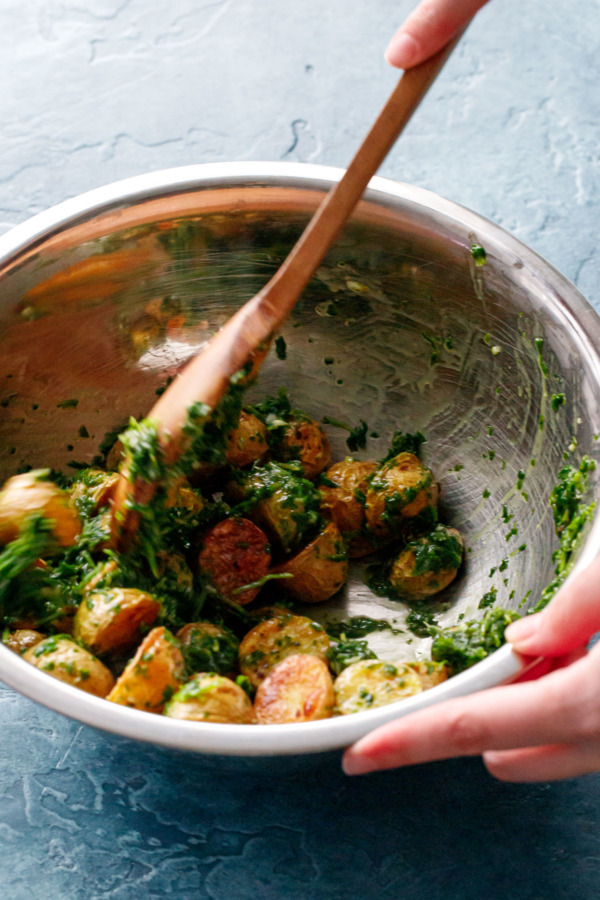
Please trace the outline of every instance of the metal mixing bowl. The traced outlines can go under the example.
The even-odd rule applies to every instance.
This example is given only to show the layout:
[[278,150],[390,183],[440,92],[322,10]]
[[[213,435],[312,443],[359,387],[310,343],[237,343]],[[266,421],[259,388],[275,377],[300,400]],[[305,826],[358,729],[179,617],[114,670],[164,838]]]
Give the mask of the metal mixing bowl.
[[[425,459],[440,481],[442,517],[465,535],[466,561],[459,580],[443,595],[448,609],[434,603],[443,624],[481,615],[479,600],[495,586],[499,605],[527,610],[552,578],[556,543],[548,497],[564,458],[594,452],[594,436],[600,433],[599,319],[576,289],[544,260],[500,228],[460,206],[413,187],[375,178],[351,221],[304,294],[285,330],[287,360],[271,355],[252,394],[259,397],[285,384],[296,406],[355,425],[362,418],[379,437],[371,437],[363,458],[382,457],[394,429],[426,434]],[[277,268],[327,189],[342,174],[337,170],[307,165],[240,163],[175,169],[130,179],[70,200],[22,224],[0,238],[0,475],[4,478],[24,465],[65,467],[70,461],[90,461],[105,433],[150,410],[157,390]],[[400,703],[358,714],[309,724],[255,727],[182,722],[116,706],[53,680],[0,645],[0,678],[28,696],[78,720],[130,737],[201,752],[243,756],[317,752],[345,746],[379,724],[442,699],[478,690],[515,676],[522,663],[508,647],[442,685]],[[309,613],[319,619],[357,615],[391,619],[402,629],[404,605],[375,597],[365,586],[357,564],[342,596]],[[381,631],[369,639],[381,658],[397,660],[427,653],[427,640]],[[577,569],[594,557],[600,530],[598,519],[592,522],[578,551]],[[334,459],[347,455],[345,431],[331,432]],[[470,251],[473,244],[485,247],[487,263],[479,267]],[[554,394],[565,394],[565,404],[553,409]]]

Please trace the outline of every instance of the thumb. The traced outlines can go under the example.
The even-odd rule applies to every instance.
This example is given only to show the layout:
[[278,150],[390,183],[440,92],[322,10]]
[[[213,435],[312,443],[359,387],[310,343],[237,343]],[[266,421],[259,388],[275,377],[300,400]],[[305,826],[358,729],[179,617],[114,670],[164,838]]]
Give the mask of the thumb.
[[505,636],[517,652],[530,656],[560,656],[585,645],[594,633],[600,629],[600,557],[595,560],[571,582],[567,583],[556,595],[546,609],[539,613],[527,616],[511,624],[506,630]]

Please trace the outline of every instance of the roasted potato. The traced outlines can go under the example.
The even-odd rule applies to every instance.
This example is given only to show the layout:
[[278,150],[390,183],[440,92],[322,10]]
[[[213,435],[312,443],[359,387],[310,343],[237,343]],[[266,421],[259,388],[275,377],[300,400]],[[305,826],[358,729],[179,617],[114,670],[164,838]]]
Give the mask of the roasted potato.
[[21,628],[9,633],[3,637],[3,642],[6,647],[16,653],[22,655],[29,649],[45,639],[45,635],[35,630],[27,628]]
[[108,654],[118,656],[134,647],[140,637],[141,628],[153,625],[161,609],[160,602],[151,595],[138,589],[114,587],[109,589],[89,591],[79,606],[74,621],[74,636],[98,655]]
[[368,533],[365,528],[366,522],[365,504],[368,487],[368,479],[377,471],[377,463],[370,461],[359,461],[348,458],[331,466],[325,474],[324,483],[320,485],[321,510],[325,516],[336,524],[348,546],[348,554],[350,558],[359,558],[377,550],[377,543],[373,535]]
[[396,558],[390,569],[389,580],[395,591],[412,599],[424,599],[437,593],[449,585],[456,576],[462,561],[463,545],[461,535],[456,529],[438,524],[434,530],[408,543]]
[[225,497],[229,501],[235,503],[244,502],[244,514],[265,531],[273,549],[282,556],[292,553],[313,536],[321,521],[318,492],[312,483],[301,476],[299,463],[281,464],[270,462],[263,466],[254,465],[248,473],[240,473],[226,485]]
[[369,529],[380,539],[388,539],[398,536],[410,520],[428,510],[435,511],[438,494],[438,486],[431,471],[421,463],[417,456],[408,452],[402,452],[388,462],[378,468],[370,479],[366,496],[366,518]]
[[108,668],[87,650],[78,645],[71,637],[63,635],[55,635],[46,638],[27,649],[23,656],[30,663],[55,678],[82,690],[100,697],[105,697],[111,690],[114,684],[114,679]]
[[229,436],[226,451],[226,457],[228,464],[236,468],[243,469],[249,467],[254,463],[263,461],[268,454],[267,429],[263,422],[256,415],[242,409],[237,426]]
[[298,654],[309,654],[325,660],[330,643],[330,639],[321,626],[307,617],[290,614],[273,617],[261,622],[245,635],[240,644],[239,655],[240,670],[254,686],[258,686],[272,668],[288,656]]
[[205,508],[206,502],[200,492],[194,489],[186,478],[180,478],[169,485],[165,504],[167,508],[180,507],[185,509],[193,513],[200,512]]
[[406,666],[416,673],[420,680],[423,690],[428,690],[447,680],[448,676],[448,671],[446,667],[443,663],[435,662],[428,660],[407,662]]
[[348,570],[348,558],[346,548],[338,527],[334,523],[330,523],[304,549],[294,556],[272,569],[273,574],[289,573],[294,577],[278,580],[278,588],[300,602],[317,603],[326,600],[338,591],[346,581]]
[[328,668],[321,658],[304,654],[295,654],[287,657],[275,666],[257,688],[254,706],[255,713],[258,724],[275,724],[305,722],[332,717],[335,700],[332,679]]
[[201,621],[187,624],[176,633],[188,672],[207,672],[225,675],[233,673],[237,665],[239,648],[239,641],[231,630],[221,625]]
[[185,663],[174,636],[165,627],[157,627],[152,630],[141,643],[133,659],[129,662],[106,699],[118,704],[155,713],[161,713],[165,705],[179,689],[185,678]]
[[199,571],[208,576],[219,593],[225,598],[244,605],[252,601],[260,590],[260,585],[251,586],[265,577],[269,571],[271,556],[267,535],[255,524],[246,518],[234,517],[221,521],[204,534],[198,558]]
[[226,677],[213,673],[198,673],[177,692],[165,708],[164,714],[172,718],[206,722],[233,724],[250,724],[255,720],[252,703],[245,691],[233,681]]
[[295,417],[290,419],[281,437],[272,448],[272,454],[275,459],[282,461],[298,460],[301,464],[304,477],[310,480],[315,480],[319,474],[325,470],[330,463],[331,457],[330,442],[322,427],[317,421],[307,417]]
[[419,675],[407,665],[403,664],[396,665],[379,660],[367,660],[351,664],[340,673],[334,683],[336,710],[341,715],[354,713],[390,704],[421,692],[423,688]]
[[103,507],[108,506],[114,495],[121,476],[117,473],[110,473],[99,469],[89,468],[80,473],[71,490],[71,497],[77,508],[82,510],[89,514],[94,515]]
[[69,493],[61,489],[48,478],[49,470],[41,469],[13,476],[6,481],[0,493],[0,544],[6,544],[14,540],[29,517],[33,515],[41,515],[52,523],[52,535],[61,547],[68,547],[74,545],[81,530],[81,523],[77,512],[71,503]]

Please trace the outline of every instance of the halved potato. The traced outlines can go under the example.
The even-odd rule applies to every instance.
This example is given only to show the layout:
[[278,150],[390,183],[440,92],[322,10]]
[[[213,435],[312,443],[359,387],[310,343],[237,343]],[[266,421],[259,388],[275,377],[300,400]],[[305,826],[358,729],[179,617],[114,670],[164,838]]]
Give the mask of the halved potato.
[[133,659],[129,662],[106,699],[118,704],[155,713],[161,713],[164,706],[179,689],[185,678],[185,666],[182,654],[173,635],[165,627],[157,627],[152,630],[141,643]]
[[226,451],[226,458],[229,465],[241,469],[249,467],[255,462],[259,462],[265,459],[269,449],[267,441],[267,429],[263,422],[255,415],[242,409],[237,426],[229,435]]
[[296,654],[287,657],[273,668],[259,686],[256,694],[254,708],[258,724],[275,724],[305,722],[332,717],[335,700],[332,679],[328,668],[321,658],[312,655]]
[[101,507],[108,506],[114,495],[121,476],[114,472],[106,472],[101,469],[90,468],[81,473],[71,489],[71,498],[76,503],[85,504],[87,514],[96,514]]
[[179,690],[165,708],[164,714],[172,718],[206,722],[213,722],[233,724],[251,724],[254,720],[253,706],[246,692],[231,679],[214,673],[198,673]]
[[239,641],[229,628],[206,621],[200,621],[186,624],[177,632],[176,637],[179,643],[189,672],[207,672],[226,675],[233,673],[237,665],[239,646]]
[[13,476],[6,481],[0,493],[0,544],[6,544],[14,540],[29,517],[36,514],[41,515],[52,523],[52,533],[58,544],[64,547],[72,546],[76,541],[82,526],[76,510],[71,504],[70,495],[48,479],[48,470],[40,469]]
[[330,463],[331,455],[329,439],[321,426],[317,421],[307,417],[296,417],[289,420],[281,439],[273,450],[273,457],[282,461],[299,460],[305,477],[310,480],[315,480],[320,473],[325,470]]
[[428,690],[447,680],[448,676],[448,671],[446,667],[443,663],[425,660],[425,661],[406,662],[406,666],[416,673],[420,680],[423,690]]
[[294,577],[278,580],[278,588],[299,601],[309,603],[317,603],[326,600],[338,591],[346,581],[348,570],[348,556],[342,536],[336,524],[330,522],[321,533],[299,553],[270,570],[275,574],[289,573]]
[[24,653],[23,658],[51,676],[68,684],[99,697],[105,697],[111,690],[114,684],[113,675],[105,665],[87,650],[81,647],[69,636],[55,635],[46,638],[32,646]]
[[366,519],[365,506],[369,477],[373,475],[377,469],[377,463],[372,461],[359,461],[348,458],[331,466],[325,474],[326,481],[337,485],[325,484],[320,485],[321,507],[324,516],[336,524],[348,546],[348,554],[350,558],[359,558],[377,550],[377,542],[365,530]]
[[398,535],[409,520],[429,509],[433,511],[436,507],[438,494],[438,486],[430,469],[424,466],[415,454],[402,452],[379,468],[371,478],[367,490],[365,511],[368,527],[380,539],[392,538]]
[[290,614],[273,617],[261,622],[245,635],[241,642],[239,652],[240,670],[251,682],[254,686],[258,686],[272,668],[288,656],[299,654],[314,655],[324,661],[331,641],[321,626],[307,617]]
[[407,665],[403,664],[396,665],[379,660],[364,660],[353,664],[343,670],[334,682],[334,688],[337,713],[344,715],[359,712],[389,704],[421,692],[423,688],[419,675]]
[[462,537],[456,529],[438,524],[435,530],[416,539],[407,544],[394,561],[390,570],[389,581],[397,593],[413,599],[423,599],[432,596],[445,588],[453,581],[457,574],[462,561],[463,547]]
[[161,609],[161,603],[151,595],[138,589],[117,587],[104,590],[93,590],[86,595],[77,610],[74,623],[74,636],[98,655],[108,654],[119,655],[131,649],[139,640],[141,627],[153,625]]
[[6,647],[16,653],[22,655],[29,649],[45,639],[45,635],[33,629],[25,628],[19,628],[3,637],[3,642]]
[[271,560],[269,544],[266,534],[249,519],[234,517],[221,521],[204,534],[198,560],[199,570],[208,576],[221,595],[242,605],[251,602],[260,590],[260,585],[253,587],[245,587],[261,581],[268,572]]

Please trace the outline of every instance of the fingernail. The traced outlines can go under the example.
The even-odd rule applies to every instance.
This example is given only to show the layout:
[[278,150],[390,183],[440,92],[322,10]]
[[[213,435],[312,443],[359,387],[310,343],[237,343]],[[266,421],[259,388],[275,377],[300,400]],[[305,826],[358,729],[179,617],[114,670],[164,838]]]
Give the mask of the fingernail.
[[347,754],[342,757],[342,769],[345,774],[350,776],[363,774],[372,771],[372,767],[363,757]]
[[412,36],[405,32],[393,38],[387,48],[385,55],[386,61],[391,65],[400,68],[407,69],[416,60],[418,52],[418,44]]
[[539,614],[526,616],[511,623],[505,630],[505,638],[513,644],[521,644],[533,636],[537,632],[540,618]]

